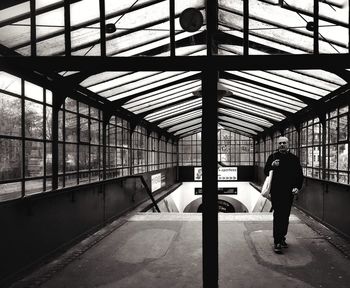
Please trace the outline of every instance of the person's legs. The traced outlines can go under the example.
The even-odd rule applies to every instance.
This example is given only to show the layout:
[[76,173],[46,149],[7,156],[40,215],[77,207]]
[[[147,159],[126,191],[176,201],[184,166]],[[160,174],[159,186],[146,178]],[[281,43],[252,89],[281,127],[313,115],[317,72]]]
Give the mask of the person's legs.
[[283,210],[280,204],[274,203],[273,206],[274,211],[273,214],[273,232],[274,244],[279,244],[283,240],[284,234],[284,223]]
[[289,218],[291,210],[292,202],[290,201],[291,202],[284,203],[283,207],[280,209],[282,210],[281,215],[281,220],[280,225],[281,223],[280,229],[281,237],[281,241],[285,241],[286,240],[286,236],[288,232],[289,220]]

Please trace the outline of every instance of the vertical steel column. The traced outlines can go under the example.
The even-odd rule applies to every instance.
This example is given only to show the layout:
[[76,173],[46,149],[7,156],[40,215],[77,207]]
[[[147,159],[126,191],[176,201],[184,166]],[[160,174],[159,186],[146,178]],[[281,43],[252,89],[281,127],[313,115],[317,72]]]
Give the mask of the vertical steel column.
[[314,0],[314,13],[313,17],[314,27],[314,54],[319,54],[319,0]]
[[203,109],[202,124],[202,167],[203,175],[202,179],[203,195],[202,231],[203,243],[203,288],[210,288],[218,287],[218,211],[217,166],[217,72],[209,68],[202,73],[202,105]]
[[244,38],[243,45],[243,55],[249,55],[249,0],[244,0],[243,3],[243,22],[244,20],[243,27],[243,40]]
[[106,26],[105,7],[105,0],[99,0],[100,8],[100,43],[101,55],[102,57],[106,56]]
[[31,39],[31,56],[36,56],[36,17],[36,0],[30,0],[30,23],[31,29],[30,33]]
[[70,0],[64,0],[64,12],[65,36],[65,56],[71,56],[71,30],[70,11]]
[[218,287],[219,270],[218,269],[218,218],[217,169],[217,109],[218,105],[217,98],[217,89],[218,71],[211,68],[211,56],[217,54],[217,48],[216,37],[218,21],[218,5],[217,0],[206,0],[207,32],[207,65],[204,71],[202,71],[202,155],[202,169],[203,173],[202,182],[203,191],[202,200],[203,209],[202,216],[202,233],[203,251],[202,255],[203,275],[203,288],[213,288]]
[[326,119],[326,115],[325,115],[321,117],[320,118],[320,122],[322,126],[322,148],[321,146],[322,152],[321,164],[322,174],[322,179],[325,180],[326,178],[326,164],[327,166],[326,159],[326,152],[327,147],[326,142],[327,137],[326,132],[327,134],[326,123],[327,125]]
[[175,56],[175,48],[176,50],[175,43],[175,0],[170,0],[169,5],[169,10],[170,34],[170,56],[173,57]]
[[58,128],[59,123],[58,118],[60,105],[61,103],[60,97],[56,91],[53,92],[53,96],[52,123],[52,189],[55,190],[58,188],[58,169],[59,163],[58,150],[58,136],[59,126]]

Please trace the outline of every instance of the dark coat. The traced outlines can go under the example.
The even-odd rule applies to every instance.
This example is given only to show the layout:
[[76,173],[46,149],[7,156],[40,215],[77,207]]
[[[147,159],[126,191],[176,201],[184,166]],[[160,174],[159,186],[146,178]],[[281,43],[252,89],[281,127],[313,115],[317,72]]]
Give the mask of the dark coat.
[[[292,189],[295,188],[301,189],[303,181],[303,175],[301,166],[298,157],[293,154],[289,152],[285,153],[281,153],[278,151],[269,156],[267,161],[265,165],[264,172],[267,177],[270,170],[274,170],[273,174],[271,188],[271,197],[274,198],[280,196],[284,196],[284,197],[292,195]],[[277,159],[281,160],[278,167],[271,167],[272,162]]]

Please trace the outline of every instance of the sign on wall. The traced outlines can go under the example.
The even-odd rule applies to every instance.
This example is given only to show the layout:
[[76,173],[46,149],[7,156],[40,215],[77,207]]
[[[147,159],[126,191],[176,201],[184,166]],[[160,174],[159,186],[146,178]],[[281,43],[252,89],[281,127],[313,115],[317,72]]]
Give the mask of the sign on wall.
[[153,192],[165,186],[165,175],[162,174],[164,173],[159,173],[151,176],[151,191]]
[[[237,180],[237,167],[219,167],[218,170],[218,181],[232,181]],[[197,181],[202,181],[202,168],[200,167],[195,167],[194,170],[194,180]]]
[[[237,192],[237,187],[227,188],[229,187],[221,187],[219,188],[218,189],[218,195],[237,195],[238,191]],[[202,195],[203,193],[203,192],[202,188],[196,187],[195,188],[195,195]]]

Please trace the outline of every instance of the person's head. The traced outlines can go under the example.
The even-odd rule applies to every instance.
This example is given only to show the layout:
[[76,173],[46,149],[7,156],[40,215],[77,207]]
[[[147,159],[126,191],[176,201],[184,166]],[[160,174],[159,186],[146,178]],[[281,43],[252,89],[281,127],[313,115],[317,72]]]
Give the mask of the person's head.
[[288,138],[284,136],[280,136],[279,138],[278,136],[277,143],[279,152],[284,153],[286,153],[288,150],[289,146],[289,142]]

